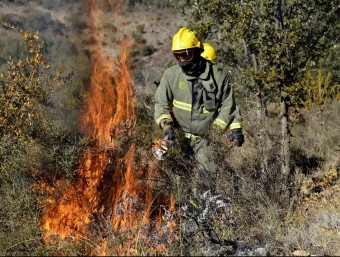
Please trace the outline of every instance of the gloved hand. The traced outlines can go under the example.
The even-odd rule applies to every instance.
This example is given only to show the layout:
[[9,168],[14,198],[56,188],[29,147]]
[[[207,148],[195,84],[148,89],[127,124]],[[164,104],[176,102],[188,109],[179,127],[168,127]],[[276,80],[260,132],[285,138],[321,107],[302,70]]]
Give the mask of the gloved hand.
[[244,142],[244,136],[242,130],[242,129],[238,128],[240,129],[236,129],[232,130],[231,136],[230,137],[230,141],[233,141],[235,138],[238,147],[241,147]]
[[167,141],[169,141],[170,144],[174,142],[175,139],[174,134],[173,127],[173,123],[170,121],[166,121],[162,122],[162,125],[161,125],[164,137]]
[[168,140],[173,141],[175,137],[174,138],[174,133],[172,128],[167,129],[164,133],[164,137]]

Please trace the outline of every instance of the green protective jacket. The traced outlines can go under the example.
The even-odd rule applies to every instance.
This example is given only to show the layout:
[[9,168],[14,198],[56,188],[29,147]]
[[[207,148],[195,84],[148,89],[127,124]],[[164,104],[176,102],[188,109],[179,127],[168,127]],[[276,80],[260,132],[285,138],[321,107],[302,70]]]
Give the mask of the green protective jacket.
[[200,137],[206,137],[209,133],[210,127],[213,123],[219,126],[223,129],[236,129],[241,127],[239,110],[235,101],[233,87],[229,85],[230,78],[226,70],[219,65],[215,65],[210,63],[206,63],[205,71],[197,78],[189,76],[184,73],[179,65],[172,66],[165,71],[155,94],[155,107],[154,118],[157,124],[162,128],[162,122],[166,120],[171,121],[176,121],[185,133]]

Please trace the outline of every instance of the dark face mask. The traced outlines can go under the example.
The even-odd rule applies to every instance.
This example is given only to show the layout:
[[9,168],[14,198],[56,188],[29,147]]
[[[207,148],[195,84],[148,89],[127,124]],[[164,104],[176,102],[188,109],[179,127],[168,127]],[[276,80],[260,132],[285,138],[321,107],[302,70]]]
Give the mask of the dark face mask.
[[182,69],[185,74],[192,76],[197,76],[199,75],[200,67],[200,62],[198,61],[194,62],[190,62],[182,61],[177,63],[179,64],[179,65]]

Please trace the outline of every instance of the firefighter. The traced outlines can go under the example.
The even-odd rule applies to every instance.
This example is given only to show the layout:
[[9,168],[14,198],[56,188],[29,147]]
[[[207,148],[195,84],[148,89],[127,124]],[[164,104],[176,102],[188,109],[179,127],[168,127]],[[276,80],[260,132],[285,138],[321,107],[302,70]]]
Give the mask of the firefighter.
[[198,181],[202,182],[203,191],[210,188],[215,181],[217,167],[214,161],[210,160],[209,155],[211,152],[209,148],[209,135],[213,129],[227,130],[229,128],[231,131],[231,140],[236,140],[237,146],[242,146],[244,140],[239,111],[234,96],[234,91],[229,82],[229,75],[221,66],[216,64],[216,56],[215,51],[208,43],[204,52],[204,46],[197,38],[195,32],[190,30],[186,27],[182,27],[174,36],[172,42],[172,51],[174,56],[178,63],[166,69],[156,90],[155,97],[155,107],[154,118],[156,123],[163,131],[164,137],[170,142],[174,142],[174,130],[177,126],[183,133],[187,146],[191,149],[193,154],[199,165],[199,176]]

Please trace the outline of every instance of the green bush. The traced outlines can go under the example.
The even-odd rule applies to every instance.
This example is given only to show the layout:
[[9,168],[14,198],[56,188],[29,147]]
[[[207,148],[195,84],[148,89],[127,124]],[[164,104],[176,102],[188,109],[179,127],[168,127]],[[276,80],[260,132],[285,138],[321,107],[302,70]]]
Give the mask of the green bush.
[[[40,40],[38,33],[33,34],[18,29],[8,24],[2,24],[8,28],[12,29],[20,35],[27,49],[27,57],[21,60],[9,59],[7,63],[7,72],[0,73],[0,85],[1,89],[0,102],[2,107],[0,111],[0,182],[1,208],[0,217],[3,221],[0,228],[0,247],[2,255],[39,255],[51,254],[49,248],[42,244],[39,226],[40,215],[42,210],[41,197],[39,190],[41,179],[54,182],[59,176],[72,180],[78,159],[84,150],[87,139],[82,140],[81,136],[75,137],[75,128],[65,123],[65,116],[58,115],[60,110],[53,99],[54,90],[71,83],[68,78],[61,76],[62,71],[58,70],[54,73],[49,70],[50,67],[47,60],[43,54],[43,44]],[[62,106],[66,102],[61,102]]]

